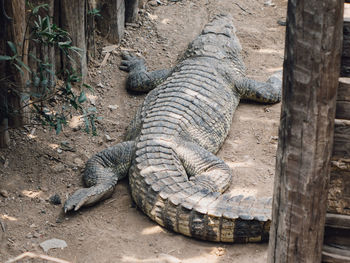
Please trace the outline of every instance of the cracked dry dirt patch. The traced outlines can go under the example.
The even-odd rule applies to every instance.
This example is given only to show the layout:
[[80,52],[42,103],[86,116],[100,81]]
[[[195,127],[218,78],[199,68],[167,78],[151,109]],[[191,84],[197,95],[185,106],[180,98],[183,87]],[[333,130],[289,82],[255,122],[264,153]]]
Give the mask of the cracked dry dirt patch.
[[[83,209],[75,214],[61,215],[61,206],[54,206],[47,201],[49,197],[56,193],[64,200],[70,194],[81,186],[80,171],[85,161],[96,152],[122,140],[124,132],[144,95],[130,94],[125,91],[124,85],[126,74],[118,69],[121,48],[131,50],[144,56],[150,69],[161,69],[175,64],[178,56],[213,15],[224,12],[232,13],[243,50],[243,54],[249,76],[262,81],[266,80],[271,73],[282,68],[285,28],[277,24],[278,19],[285,19],[287,0],[274,0],[271,5],[265,5],[266,0],[183,0],[175,3],[162,0],[160,5],[154,6],[149,5],[140,13],[140,23],[128,26],[121,46],[112,53],[105,67],[98,67],[104,56],[100,54],[90,66],[89,81],[95,89],[94,97],[90,97],[90,103],[94,103],[103,119],[98,122],[98,137],[92,137],[81,132],[75,132],[67,127],[61,135],[55,137],[54,132],[37,127],[33,136],[27,136],[33,129],[11,130],[13,145],[8,149],[0,151],[0,190],[4,190],[6,198],[0,194],[0,263],[25,251],[43,253],[38,243],[51,238],[57,238],[66,240],[68,247],[61,250],[49,250],[48,255],[74,262],[175,262],[173,256],[185,263],[204,262],[220,263],[229,262],[249,263],[266,261],[267,244],[222,244],[199,241],[170,232],[155,224],[133,206],[126,181],[119,183],[112,197],[89,209]],[[277,131],[279,122],[280,104],[269,106],[241,102],[235,115],[229,136],[219,153],[219,157],[226,161],[234,171],[234,180],[229,191],[260,196],[272,196]],[[74,151],[56,152],[62,142],[68,142]],[[99,39],[99,51],[109,44]]]

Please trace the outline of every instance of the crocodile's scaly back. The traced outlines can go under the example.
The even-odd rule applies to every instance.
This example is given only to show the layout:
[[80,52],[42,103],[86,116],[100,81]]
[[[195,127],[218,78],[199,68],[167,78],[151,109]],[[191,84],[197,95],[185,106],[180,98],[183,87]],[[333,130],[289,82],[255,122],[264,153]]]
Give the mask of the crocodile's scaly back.
[[[246,78],[244,65],[240,54],[241,48],[230,16],[219,15],[206,25],[201,34],[190,44],[181,61],[173,69],[148,72],[142,60],[126,54],[120,69],[129,71],[128,88],[135,90],[150,90],[129,128],[127,138],[131,142],[115,145],[118,155],[124,149],[128,149],[121,165],[115,161],[114,167],[124,167],[115,172],[117,179],[124,177],[126,164],[131,166],[128,173],[132,197],[139,208],[153,220],[170,230],[205,240],[227,242],[258,242],[267,240],[271,213],[271,198],[259,199],[250,196],[232,195],[224,193],[231,183],[232,175],[231,169],[215,155],[223,143],[229,131],[233,115],[241,98],[247,98],[262,102],[273,103],[280,100],[280,83],[274,77],[266,83],[260,83]],[[78,207],[97,196],[103,196],[102,192],[92,191],[82,197],[69,199],[66,211]],[[98,175],[97,185],[107,185],[106,190],[115,185],[117,180],[100,179],[106,177]],[[99,161],[109,154],[98,154]],[[86,172],[90,177],[93,172]]]

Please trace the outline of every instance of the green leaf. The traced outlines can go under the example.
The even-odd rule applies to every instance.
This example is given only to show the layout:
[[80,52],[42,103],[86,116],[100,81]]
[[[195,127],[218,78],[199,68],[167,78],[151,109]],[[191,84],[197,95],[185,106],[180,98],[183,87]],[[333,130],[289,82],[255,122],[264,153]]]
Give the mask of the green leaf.
[[4,56],[0,55],[0,61],[8,60],[12,60],[12,57],[8,56]]
[[76,110],[78,110],[78,105],[75,100],[72,100],[71,98],[70,103],[75,109]]
[[97,111],[96,107],[89,107],[88,110],[88,112],[97,112]]
[[7,43],[9,46],[11,50],[14,54],[17,54],[17,51],[16,46],[13,42],[9,41],[7,41]]
[[22,75],[24,74],[23,70],[22,69],[19,65],[15,64],[13,64]]
[[86,101],[87,99],[85,92],[86,91],[81,91],[80,95],[79,96],[78,101],[80,104]]
[[58,135],[61,131],[62,130],[62,126],[61,119],[57,119],[56,128],[56,135]]
[[87,111],[83,110],[84,116],[85,130],[86,133],[89,133],[90,132],[89,125],[89,120],[86,114],[86,112]]
[[36,15],[34,14],[37,14],[41,7],[42,8],[46,10],[47,10],[49,5],[47,4],[42,4],[40,5],[39,5],[33,8],[32,13],[32,14]]
[[48,83],[48,81],[46,78],[42,80],[41,83],[41,87],[45,87],[43,88],[47,87]]
[[36,62],[41,63],[42,61],[35,56],[31,51],[29,54],[29,56],[35,60]]
[[95,117],[93,114],[91,117],[90,115],[90,120],[91,124],[92,134],[93,136],[97,136],[97,129],[95,123]]
[[19,59],[17,58],[15,58],[16,62],[26,69],[30,74],[31,72],[30,68]]
[[94,92],[93,88],[89,85],[85,83],[81,84],[83,85],[83,87],[87,88],[89,91]]
[[72,89],[72,86],[70,82],[67,82],[66,85],[66,89],[67,93],[70,93]]

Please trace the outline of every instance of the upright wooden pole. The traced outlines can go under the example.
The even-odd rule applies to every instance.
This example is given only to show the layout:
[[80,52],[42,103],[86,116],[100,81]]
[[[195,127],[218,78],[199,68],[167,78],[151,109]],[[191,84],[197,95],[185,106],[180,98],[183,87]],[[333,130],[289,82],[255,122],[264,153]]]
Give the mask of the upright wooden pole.
[[71,53],[71,55],[74,59],[76,63],[71,63],[73,62],[64,56],[63,55],[63,60],[64,68],[68,68],[72,67],[82,75],[83,81],[87,75],[87,59],[86,40],[85,27],[86,5],[85,0],[81,1],[61,0],[60,4],[61,10],[58,11],[61,13],[61,20],[63,28],[70,33],[72,40],[72,44],[77,47],[81,49],[80,55]]
[[320,262],[323,240],[327,198],[327,185],[329,178],[329,164],[332,151],[336,96],[338,83],[342,40],[342,27],[344,0],[290,0],[288,4],[283,89],[283,97],[276,167],[272,221],[270,237],[268,262],[281,262],[285,263],[306,262]]

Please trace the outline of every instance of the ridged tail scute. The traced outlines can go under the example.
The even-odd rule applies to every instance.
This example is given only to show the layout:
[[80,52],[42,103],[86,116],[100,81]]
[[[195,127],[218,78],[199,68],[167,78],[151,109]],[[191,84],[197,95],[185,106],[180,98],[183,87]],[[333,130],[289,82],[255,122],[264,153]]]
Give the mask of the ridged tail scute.
[[[184,235],[210,241],[245,243],[250,242],[262,242],[267,241],[271,215],[271,199],[257,199],[240,195],[223,194],[218,191],[214,191],[200,182],[200,175],[196,181],[196,176],[188,177],[181,155],[177,153],[175,144],[165,140],[152,140],[145,144],[139,143],[136,152],[136,164],[130,174],[131,192],[136,204],[153,220],[162,226]],[[205,181],[208,183],[208,176]]]

